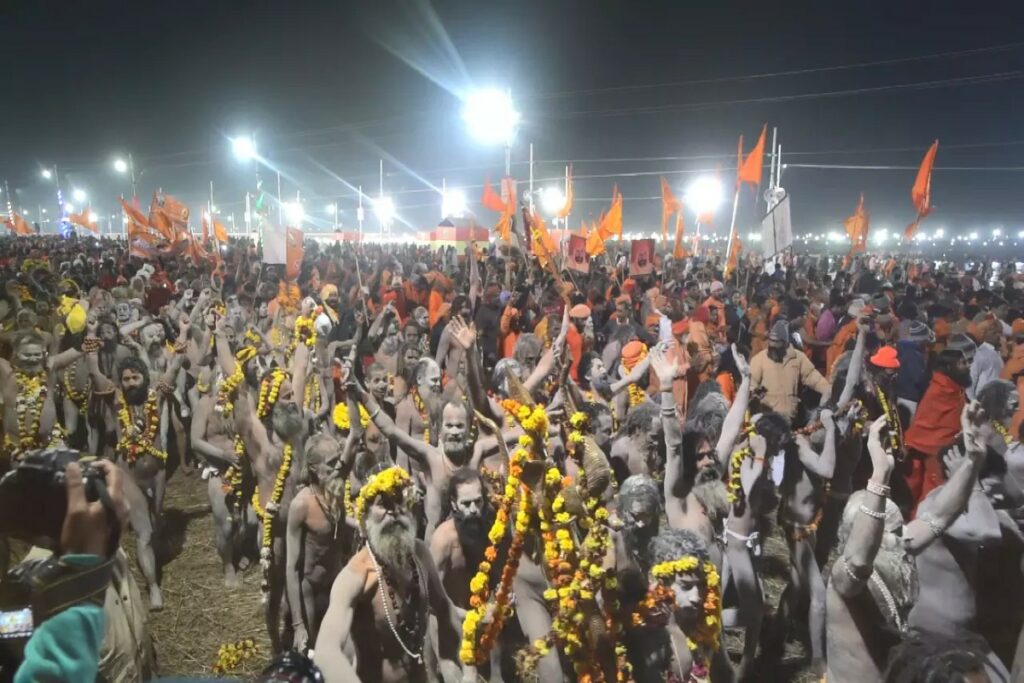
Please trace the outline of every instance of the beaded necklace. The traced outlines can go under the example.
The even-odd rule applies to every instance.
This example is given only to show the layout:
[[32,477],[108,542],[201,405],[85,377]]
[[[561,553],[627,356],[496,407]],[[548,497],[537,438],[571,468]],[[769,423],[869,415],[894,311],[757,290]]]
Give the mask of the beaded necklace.
[[[408,603],[412,609],[402,609],[392,586],[387,580],[387,575],[379,563],[369,543],[367,543],[367,551],[378,577],[378,589],[385,615],[385,619],[396,640],[404,652],[418,663],[422,663],[425,614],[418,603],[427,590],[422,577],[418,560],[413,553],[412,579],[410,585],[416,588],[410,594]],[[413,651],[406,643],[403,636],[413,643],[419,642],[418,651]],[[392,617],[392,603],[399,619],[397,628]],[[412,611],[412,623],[408,625],[405,612]]]

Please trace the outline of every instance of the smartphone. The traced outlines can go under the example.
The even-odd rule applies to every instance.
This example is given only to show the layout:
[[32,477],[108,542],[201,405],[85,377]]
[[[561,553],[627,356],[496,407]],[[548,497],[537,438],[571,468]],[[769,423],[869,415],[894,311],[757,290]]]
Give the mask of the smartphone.
[[32,611],[30,607],[7,611],[0,611],[0,639],[21,639],[30,637],[34,630],[34,624]]

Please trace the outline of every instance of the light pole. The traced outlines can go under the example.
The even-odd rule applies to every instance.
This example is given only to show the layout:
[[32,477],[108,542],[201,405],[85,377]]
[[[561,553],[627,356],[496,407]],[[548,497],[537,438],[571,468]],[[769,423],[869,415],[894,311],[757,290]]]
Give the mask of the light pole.
[[135,168],[132,154],[128,153],[126,161],[120,158],[115,159],[113,163],[114,170],[120,174],[128,174],[131,184],[132,197],[133,201],[137,196],[137,188]]
[[696,253],[700,236],[700,226],[703,221],[709,221],[714,212],[721,204],[724,196],[721,183],[715,176],[700,176],[687,188],[683,201],[696,212],[696,224],[694,238],[694,252]]
[[338,207],[337,203],[329,203],[325,208],[326,213],[329,215],[333,214],[333,227],[335,232],[339,231],[338,230]]
[[494,87],[470,93],[464,102],[463,117],[470,135],[483,144],[488,145],[503,145],[505,149],[505,176],[511,176],[511,146],[521,119],[521,114],[515,109],[510,90],[502,90]]

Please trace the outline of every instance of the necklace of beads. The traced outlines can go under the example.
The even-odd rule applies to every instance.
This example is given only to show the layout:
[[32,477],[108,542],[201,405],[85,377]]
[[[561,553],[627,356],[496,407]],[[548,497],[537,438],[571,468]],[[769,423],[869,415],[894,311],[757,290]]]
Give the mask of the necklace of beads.
[[[367,550],[378,576],[378,588],[385,615],[385,619],[397,642],[406,654],[417,662],[422,663],[422,643],[417,653],[409,648],[399,633],[399,627],[411,640],[422,639],[421,610],[416,608],[414,612],[414,621],[411,627],[407,627],[404,623],[400,623],[397,629],[391,615],[391,608],[389,603],[393,601],[397,609],[399,603],[390,584],[386,581],[386,576],[376,557],[370,545],[367,543]],[[422,589],[418,560],[413,555],[413,572],[411,584]]]

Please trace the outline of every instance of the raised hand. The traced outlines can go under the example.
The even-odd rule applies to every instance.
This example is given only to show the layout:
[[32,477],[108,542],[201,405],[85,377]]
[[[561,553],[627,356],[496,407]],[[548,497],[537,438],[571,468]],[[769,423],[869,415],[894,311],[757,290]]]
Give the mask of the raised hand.
[[670,386],[679,372],[679,362],[677,358],[668,359],[667,355],[668,347],[659,344],[653,348],[650,354],[651,360],[651,366],[654,370],[661,386],[666,387]]
[[878,476],[887,477],[894,466],[894,459],[892,455],[886,451],[882,444],[881,435],[881,430],[886,427],[887,423],[885,415],[882,415],[871,424],[869,429],[868,446],[868,450],[873,466],[874,475]]
[[449,327],[452,338],[458,346],[464,350],[469,350],[476,341],[477,335],[475,325],[466,323],[461,316],[454,316],[449,324]]
[[961,414],[961,420],[962,434],[966,450],[970,453],[984,453],[985,448],[980,426],[985,419],[985,414],[983,409],[978,401],[973,401],[965,406]]
[[741,377],[745,379],[749,378],[751,374],[750,367],[747,361],[738,350],[734,343],[731,347],[733,358]]

